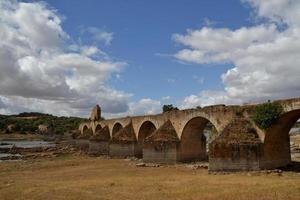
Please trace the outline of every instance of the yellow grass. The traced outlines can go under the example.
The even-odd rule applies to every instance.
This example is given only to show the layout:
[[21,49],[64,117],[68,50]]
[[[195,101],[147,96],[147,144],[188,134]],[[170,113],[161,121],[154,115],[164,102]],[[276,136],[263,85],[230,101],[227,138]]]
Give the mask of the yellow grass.
[[293,172],[284,172],[282,176],[275,175],[257,174],[241,173],[222,175],[209,175],[206,169],[194,170],[190,169],[183,164],[174,166],[154,168],[137,168],[134,163],[120,159],[107,159],[69,156],[46,160],[40,160],[12,163],[0,163],[0,199],[112,199],[134,199],[136,200],[145,199],[235,199],[240,200],[251,199],[300,199],[300,174]]

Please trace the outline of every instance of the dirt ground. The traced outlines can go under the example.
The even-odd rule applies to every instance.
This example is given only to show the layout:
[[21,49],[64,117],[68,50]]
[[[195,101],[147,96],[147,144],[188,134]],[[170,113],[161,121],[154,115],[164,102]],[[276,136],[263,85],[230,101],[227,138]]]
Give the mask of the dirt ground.
[[65,155],[65,156],[47,159],[39,159],[8,163],[1,163],[0,168],[0,196],[1,200],[8,199],[97,199],[172,199],[244,199],[300,199],[300,172],[284,172],[281,174],[261,172],[250,172],[226,174],[208,174],[207,169],[193,169],[185,164],[181,164],[173,166],[147,167],[136,167],[135,162],[123,159],[110,159],[82,156]]

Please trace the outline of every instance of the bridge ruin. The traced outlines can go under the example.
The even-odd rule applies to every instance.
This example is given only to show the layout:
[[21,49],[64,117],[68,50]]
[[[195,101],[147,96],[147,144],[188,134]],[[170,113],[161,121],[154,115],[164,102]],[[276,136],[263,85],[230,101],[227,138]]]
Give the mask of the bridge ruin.
[[[120,157],[135,156],[143,159],[144,162],[166,163],[168,164],[180,162],[202,161],[208,158],[209,164],[209,170],[213,171],[226,170],[248,170],[271,169],[288,165],[291,161],[289,134],[290,130],[300,117],[300,98],[273,101],[282,105],[283,111],[279,120],[268,129],[263,130],[256,125],[252,119],[251,115],[258,104],[244,105],[215,105],[202,108],[182,110],[176,110],[154,115],[135,116],[105,120],[95,117],[89,122],[80,124],[79,129],[81,136],[79,137],[89,139],[89,144],[90,150],[101,154]],[[208,153],[207,150],[207,136],[204,134],[207,124],[211,124],[215,129],[215,133],[208,145]]]

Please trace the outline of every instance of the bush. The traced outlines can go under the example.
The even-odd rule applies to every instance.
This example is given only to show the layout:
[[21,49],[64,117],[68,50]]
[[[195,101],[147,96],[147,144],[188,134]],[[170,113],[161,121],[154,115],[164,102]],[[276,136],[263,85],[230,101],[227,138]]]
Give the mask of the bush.
[[166,112],[174,110],[180,110],[176,107],[175,107],[171,104],[169,105],[163,105],[163,112]]
[[265,130],[265,129],[269,128],[272,124],[276,123],[280,117],[281,113],[282,113],[283,109],[281,105],[277,103],[273,103],[269,102],[257,106],[255,109],[253,114],[252,115],[252,119],[253,119],[257,126]]

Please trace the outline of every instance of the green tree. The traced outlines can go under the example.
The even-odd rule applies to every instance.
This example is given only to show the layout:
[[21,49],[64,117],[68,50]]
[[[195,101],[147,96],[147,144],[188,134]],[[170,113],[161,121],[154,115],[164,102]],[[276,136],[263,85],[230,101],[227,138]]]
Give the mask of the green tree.
[[167,105],[163,105],[163,112],[166,112],[176,110],[180,110],[176,107],[175,107],[171,104]]
[[256,107],[252,115],[252,119],[253,119],[257,126],[265,130],[265,129],[269,128],[272,124],[276,123],[280,117],[280,116],[283,111],[283,110],[282,106],[278,103],[271,103],[269,100],[268,102],[257,106]]

